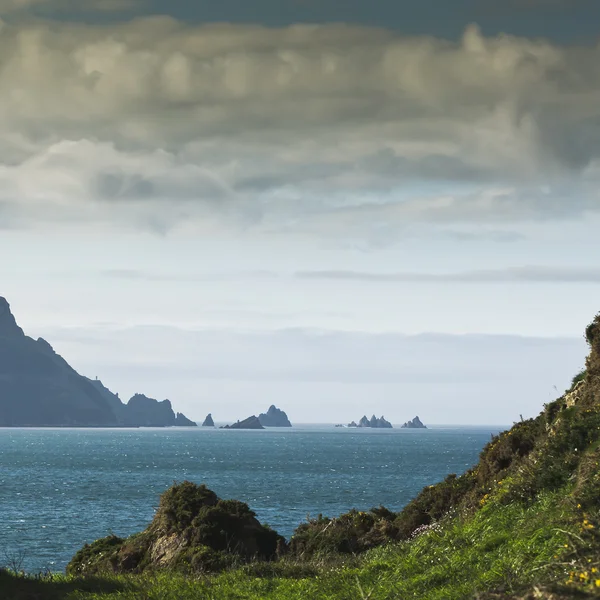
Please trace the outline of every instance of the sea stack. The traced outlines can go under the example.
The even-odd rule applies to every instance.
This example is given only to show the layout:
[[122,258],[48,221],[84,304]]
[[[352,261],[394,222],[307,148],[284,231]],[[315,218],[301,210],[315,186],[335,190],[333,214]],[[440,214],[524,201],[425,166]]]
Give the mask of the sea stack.
[[209,413],[202,424],[203,427],[213,427],[215,426],[211,413]]
[[366,415],[359,420],[358,426],[353,420],[347,427],[372,428],[393,428],[392,424],[388,421],[382,416],[378,418],[374,415],[372,415],[371,419],[368,419]]
[[222,429],[264,429],[259,419],[254,415],[242,421],[238,421],[231,425],[226,425],[220,428]]
[[288,418],[286,413],[273,405],[271,405],[266,413],[261,413],[258,418],[262,426],[267,427],[292,427],[292,425]]
[[422,429],[428,428],[421,422],[421,421],[417,415],[412,421],[408,421],[401,426],[401,428]]

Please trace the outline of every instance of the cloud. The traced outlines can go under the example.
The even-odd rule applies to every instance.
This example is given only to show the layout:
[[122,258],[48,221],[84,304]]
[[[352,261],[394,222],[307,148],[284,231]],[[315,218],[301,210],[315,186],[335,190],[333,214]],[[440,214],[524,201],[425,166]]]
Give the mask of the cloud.
[[330,281],[350,281],[370,283],[579,283],[600,284],[600,268],[557,267],[537,265],[499,269],[489,269],[444,273],[410,272],[383,273],[342,270],[300,271],[290,273],[281,273],[263,270],[212,273],[208,272],[196,273],[187,271],[178,273],[172,271],[159,273],[135,269],[107,269],[99,273],[103,278],[158,282],[190,282],[260,280],[278,280],[284,282],[292,279]]
[[140,0],[85,0],[83,3],[77,0],[0,0],[0,15],[24,11],[39,8],[52,11],[61,10],[74,10],[80,12],[86,12],[103,11],[107,12],[131,10],[140,4]]
[[[578,338],[539,338],[508,335],[448,335],[436,333],[408,335],[394,333],[378,334],[296,328],[264,332],[233,332],[216,329],[192,331],[169,327],[140,326],[122,329],[70,330],[65,329],[51,330],[44,334],[54,340],[57,351],[62,352],[61,344],[77,344],[84,348],[89,358],[97,354],[98,368],[107,363],[133,369],[140,366],[162,369],[172,376],[194,377],[200,380],[277,381],[299,382],[303,381],[375,383],[408,382],[412,383],[489,382],[505,377],[508,371],[514,379],[529,377],[532,372],[526,358],[535,356],[540,373],[546,373],[547,365],[557,355],[581,359],[585,351],[585,342]],[[63,346],[67,355],[80,355],[79,351]],[[106,344],[112,344],[113,352],[106,354]]]
[[509,36],[485,37],[472,25],[456,43],[429,37],[406,37],[381,29],[341,25],[298,25],[285,28],[219,24],[190,26],[167,17],[152,17],[110,25],[89,25],[54,22],[4,24],[0,37],[0,202],[12,204],[20,223],[71,222],[107,223],[146,228],[165,234],[177,227],[195,227],[202,231],[227,226],[250,228],[270,234],[296,230],[312,234],[380,239],[385,227],[391,240],[406,223],[482,223],[579,217],[599,208],[600,156],[600,47],[568,47]]
[[585,283],[600,284],[600,268],[568,268],[532,266],[501,269],[480,270],[452,273],[371,273],[351,271],[307,271],[295,273],[297,278],[304,279],[341,281],[386,282],[439,283],[503,283],[512,282],[535,283]]

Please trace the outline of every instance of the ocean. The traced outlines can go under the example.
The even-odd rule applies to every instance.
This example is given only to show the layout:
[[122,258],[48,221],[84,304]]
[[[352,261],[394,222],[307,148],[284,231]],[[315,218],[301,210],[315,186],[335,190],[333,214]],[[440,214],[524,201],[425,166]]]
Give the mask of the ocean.
[[424,430],[391,429],[387,430],[350,429],[314,425],[254,431],[184,428],[152,429],[0,429],[0,565],[19,561],[28,572],[62,571],[75,552],[85,543],[113,533],[122,537],[144,529],[152,518],[160,494],[172,484],[186,480],[205,484],[221,497],[246,501],[260,519],[288,538],[298,524],[320,513],[333,517],[354,508],[365,510],[380,505],[398,511],[425,486],[442,480],[448,473],[462,473],[476,462],[483,446],[504,427],[434,427]]

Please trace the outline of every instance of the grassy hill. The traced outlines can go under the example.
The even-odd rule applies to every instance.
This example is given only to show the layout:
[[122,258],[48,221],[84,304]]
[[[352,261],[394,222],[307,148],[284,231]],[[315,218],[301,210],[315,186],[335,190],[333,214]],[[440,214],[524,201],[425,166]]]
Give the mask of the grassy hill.
[[[212,498],[210,507],[197,505],[192,501],[200,488],[187,483],[165,492],[156,519],[146,531],[126,540],[104,539],[82,549],[69,565],[69,576],[21,577],[5,572],[0,575],[0,590],[6,590],[6,598],[60,598],[128,600],[245,599],[452,599],[541,598],[550,599],[600,597],[600,315],[585,330],[590,349],[584,370],[574,378],[572,387],[561,397],[546,406],[537,418],[520,422],[491,440],[482,452],[478,464],[461,476],[450,475],[441,483],[426,488],[398,514],[381,507],[367,512],[354,511],[335,519],[321,517],[299,526],[289,544],[279,542],[276,550],[258,560],[232,548],[214,545],[212,513],[219,504],[220,531],[226,531],[242,514],[257,532],[262,530],[244,505]],[[161,539],[177,540],[182,552],[172,552],[172,560],[152,561],[151,547],[164,547]],[[154,536],[134,562],[123,562],[123,552],[139,539],[147,540],[148,531]],[[172,515],[174,520],[165,526],[164,514]],[[244,530],[238,521],[235,532]]]

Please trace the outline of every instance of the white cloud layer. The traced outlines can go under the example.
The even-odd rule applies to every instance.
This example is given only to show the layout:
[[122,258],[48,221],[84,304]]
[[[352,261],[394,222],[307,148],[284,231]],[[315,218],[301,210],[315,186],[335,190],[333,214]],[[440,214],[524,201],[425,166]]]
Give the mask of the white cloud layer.
[[279,29],[237,25],[188,26],[164,16],[111,25],[86,25],[62,23],[4,24],[0,30],[0,227],[24,227],[36,222],[91,221],[143,226],[163,233],[181,225],[209,230],[227,223],[272,232],[295,230],[324,235],[354,235],[404,223],[476,223],[579,217],[600,207],[600,47],[566,47],[511,36],[483,37],[475,25],[468,28],[458,44],[427,37],[402,37],[384,30],[339,25],[297,26]]
[[541,405],[559,395],[581,365],[586,348],[583,339],[559,338],[551,339],[488,335],[456,336],[433,334],[414,336],[288,329],[262,333],[233,333],[221,330],[187,331],[166,327],[139,327],[127,329],[81,330],[50,329],[46,332],[56,350],[81,372],[93,377],[97,375],[124,399],[136,392],[171,398],[179,408],[200,421],[208,411],[221,420],[234,420],[265,409],[271,402],[283,407],[295,422],[347,422],[366,412],[383,413],[395,423],[402,423],[416,411],[428,423],[509,423],[521,413],[528,416],[537,414]]

